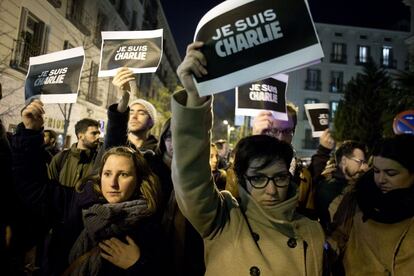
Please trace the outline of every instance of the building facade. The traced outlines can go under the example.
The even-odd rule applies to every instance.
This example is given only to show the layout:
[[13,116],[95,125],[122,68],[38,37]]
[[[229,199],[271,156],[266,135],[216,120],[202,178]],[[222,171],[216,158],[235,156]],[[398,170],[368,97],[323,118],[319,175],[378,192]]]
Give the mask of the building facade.
[[[81,46],[85,49],[85,62],[81,78],[80,87],[76,104],[49,104],[45,106],[46,113],[45,128],[54,130],[63,135],[65,123],[68,123],[66,145],[77,141],[74,132],[74,124],[79,120],[86,117],[92,118],[100,121],[103,133],[106,125],[106,111],[108,106],[117,100],[116,90],[111,83],[112,78],[98,78],[101,41],[101,31],[122,31],[164,29],[164,49],[162,61],[156,73],[138,75],[138,84],[140,88],[140,96],[156,103],[159,99],[158,91],[169,94],[173,92],[178,82],[175,72],[176,68],[180,62],[180,57],[159,0],[12,0],[2,0],[0,4],[0,81],[2,89],[2,98],[0,102],[0,116],[7,130],[12,131],[20,120],[20,111],[24,104],[24,84],[29,64],[29,57]],[[169,106],[162,104],[157,108],[164,108],[169,110]]]
[[330,118],[333,118],[338,104],[342,97],[346,83],[358,73],[362,73],[364,62],[365,64],[370,56],[376,63],[391,72],[408,69],[408,48],[405,41],[410,34],[407,32],[355,27],[320,23],[314,23],[324,52],[324,57],[319,64],[289,73],[289,78],[287,98],[299,107],[298,123],[293,143],[299,157],[310,157],[314,152],[319,142],[318,138],[312,138],[312,132],[304,110],[304,103],[328,103],[330,107]]

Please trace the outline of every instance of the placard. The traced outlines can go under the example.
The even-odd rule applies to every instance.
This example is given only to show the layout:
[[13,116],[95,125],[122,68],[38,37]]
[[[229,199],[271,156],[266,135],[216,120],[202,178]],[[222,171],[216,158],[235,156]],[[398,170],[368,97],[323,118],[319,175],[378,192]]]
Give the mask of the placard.
[[329,104],[325,103],[313,103],[309,104],[304,104],[306,114],[310,125],[312,130],[312,137],[320,137],[325,129],[329,128]]
[[77,99],[77,95],[79,87],[80,79],[85,57],[84,51],[83,47],[78,47],[34,57],[30,57],[29,63],[29,67],[25,83],[25,99],[26,103],[30,102],[32,99],[36,98],[40,99],[43,103],[75,103]]
[[288,119],[286,108],[286,94],[288,82],[288,75],[284,74],[279,74],[272,77],[237,87],[236,88],[236,106],[235,114],[239,115],[255,117],[262,111],[265,110],[272,111],[273,115],[275,119],[287,121]]
[[197,88],[201,96],[209,95],[223,91],[279,73],[291,71],[320,62],[323,53],[310,13],[306,0],[275,1],[271,0],[228,0],[220,4],[211,10],[202,18],[197,27],[194,39],[196,41],[204,41],[204,46],[200,49],[206,58],[208,74],[200,78],[195,78]]
[[144,31],[120,31],[102,32],[102,41],[100,62],[100,66],[98,76],[101,77],[115,76],[119,68],[123,67],[127,67],[135,73],[152,73],[156,71],[161,61],[163,49],[163,29],[156,29],[158,30]]

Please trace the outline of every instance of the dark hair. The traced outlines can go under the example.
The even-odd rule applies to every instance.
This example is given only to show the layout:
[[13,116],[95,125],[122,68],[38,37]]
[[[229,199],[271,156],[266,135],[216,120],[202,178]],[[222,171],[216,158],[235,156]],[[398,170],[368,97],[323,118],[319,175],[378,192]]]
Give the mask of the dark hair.
[[43,131],[45,132],[43,133],[49,133],[49,137],[52,139],[53,138],[56,143],[57,139],[57,134],[54,130],[48,129]]
[[390,138],[386,138],[377,143],[374,148],[372,155],[375,156],[380,156],[386,158],[391,159],[397,162],[407,169],[410,173],[414,173],[414,135],[406,134],[401,134]]
[[288,102],[286,106],[287,108],[287,112],[288,116],[291,116],[293,122],[294,128],[293,126],[294,130],[295,130],[297,123],[297,119],[298,107],[293,104],[292,102]]
[[235,149],[234,170],[237,178],[240,185],[245,188],[246,184],[244,180],[244,176],[252,160],[259,158],[263,160],[262,164],[258,169],[264,168],[272,162],[276,160],[282,160],[286,165],[288,170],[293,157],[293,150],[291,145],[283,141],[280,141],[276,138],[266,135],[253,135],[241,139],[237,144]]
[[365,155],[367,154],[367,150],[366,146],[362,143],[356,141],[350,140],[346,140],[348,141],[344,141],[335,152],[335,156],[336,164],[339,164],[343,156],[350,157],[355,149],[360,149],[364,154]]
[[86,118],[82,119],[75,124],[75,133],[77,137],[78,139],[79,137],[79,133],[85,133],[90,126],[99,128],[100,125],[98,121],[89,118]]
[[111,148],[105,152],[100,162],[99,173],[84,179],[76,185],[76,190],[79,192],[84,185],[89,181],[92,181],[94,189],[99,195],[102,195],[101,186],[101,177],[104,166],[109,156],[113,155],[124,156],[133,160],[137,178],[136,190],[133,196],[135,199],[142,195],[147,200],[148,208],[151,212],[155,213],[160,206],[162,193],[158,177],[154,174],[141,153],[128,147],[119,146]]

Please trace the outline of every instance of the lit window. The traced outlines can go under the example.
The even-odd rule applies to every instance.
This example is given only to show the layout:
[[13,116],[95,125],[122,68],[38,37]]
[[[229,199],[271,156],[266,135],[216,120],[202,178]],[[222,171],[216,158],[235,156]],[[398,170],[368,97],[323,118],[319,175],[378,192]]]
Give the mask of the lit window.
[[393,60],[393,51],[392,47],[387,46],[383,46],[382,48],[381,61],[381,65],[385,67],[394,67]]
[[339,103],[339,101],[331,101],[330,104],[330,119],[332,120],[334,119],[334,115],[338,107]]
[[369,47],[367,46],[360,45],[359,47],[358,45],[358,52],[357,63],[359,64],[363,64],[368,62],[369,55],[370,55],[369,51]]

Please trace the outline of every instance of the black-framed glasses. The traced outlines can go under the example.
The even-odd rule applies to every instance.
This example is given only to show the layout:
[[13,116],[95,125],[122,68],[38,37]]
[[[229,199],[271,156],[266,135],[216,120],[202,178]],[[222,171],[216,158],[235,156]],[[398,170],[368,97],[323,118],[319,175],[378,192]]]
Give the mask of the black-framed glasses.
[[294,129],[292,128],[282,129],[274,128],[270,128],[263,131],[263,134],[271,136],[280,136],[278,135],[287,136],[293,136],[294,134]]
[[359,159],[355,157],[347,157],[347,158],[356,162],[357,162],[360,167],[365,164],[368,164],[366,160]]
[[245,175],[245,177],[250,184],[255,188],[259,189],[263,189],[264,188],[269,184],[270,180],[272,180],[275,186],[280,188],[284,188],[288,186],[290,182],[291,174],[288,172],[284,172],[282,173],[276,174],[275,176],[271,177],[269,177],[265,175],[261,175],[249,176]]

